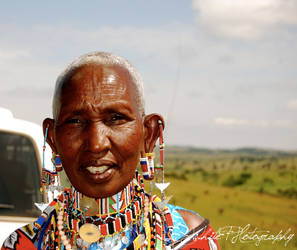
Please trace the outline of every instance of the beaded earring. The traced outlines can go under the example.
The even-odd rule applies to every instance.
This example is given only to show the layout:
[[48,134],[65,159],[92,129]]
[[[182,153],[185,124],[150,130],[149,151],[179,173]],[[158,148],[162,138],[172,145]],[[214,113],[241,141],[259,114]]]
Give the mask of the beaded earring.
[[59,172],[63,170],[60,158],[60,156],[53,153],[53,157],[52,160],[53,166],[52,170],[46,168],[45,163],[45,158],[46,142],[48,134],[49,124],[46,128],[45,133],[43,147],[42,167],[41,176],[41,185],[40,192],[41,192],[44,199],[44,203],[35,203],[36,206],[42,211],[58,194],[60,192],[64,189],[63,188],[60,184],[60,180],[57,172]]
[[49,186],[55,183],[55,178],[56,180],[57,172],[55,171],[55,167],[53,171],[48,170],[45,165],[45,158],[46,142],[48,134],[48,130],[49,126],[47,126],[45,132],[44,142],[43,147],[43,155],[42,166],[41,181],[42,191],[46,192]]
[[56,172],[61,172],[63,169],[60,157],[60,155],[53,152],[53,155],[52,160],[53,164],[55,167]]
[[165,145],[163,135],[163,124],[161,120],[158,120],[159,130],[160,135],[159,136],[159,144],[160,160],[160,164],[159,166],[155,166],[156,174],[155,186],[160,190],[161,194],[161,201],[156,203],[161,211],[163,211],[164,208],[171,198],[172,196],[167,197],[165,196],[165,192],[166,188],[170,185],[170,182],[165,182],[164,167],[164,151]]
[[142,171],[143,178],[146,180],[153,180],[154,178],[154,164],[152,156],[153,156],[153,153],[150,153],[144,154],[142,151],[140,159],[140,163]]
[[154,154],[153,152],[151,153],[146,153],[147,161],[148,168],[150,172],[151,179],[150,179],[151,181],[154,177]]
[[150,188],[150,194],[152,193],[153,187],[154,186],[155,186],[160,190],[161,194],[161,200],[160,202],[156,202],[160,209],[162,211],[172,196],[168,197],[165,196],[165,192],[166,188],[170,185],[170,182],[165,182],[164,169],[164,151],[165,145],[163,135],[163,124],[161,120],[158,120],[159,132],[159,145],[160,161],[160,165],[154,165],[154,153],[149,153],[143,154],[145,153],[141,152],[140,163],[142,171],[143,178],[146,180],[150,180],[151,183]]
[[154,154],[153,152],[151,153],[146,153],[144,158],[143,155],[145,154],[141,153],[140,163],[142,171],[143,178],[150,181],[150,189],[149,194],[152,195],[152,193],[154,185],[153,181],[155,176],[154,165]]
[[[40,191],[43,197],[44,201],[44,203],[35,203],[36,206],[42,211],[46,208],[50,201],[51,200],[53,199],[54,195],[54,191],[52,187],[55,184],[57,176],[57,172],[55,170],[53,171],[48,170],[45,165],[45,158],[46,142],[48,134],[49,124],[46,128],[45,133],[43,145],[42,165],[41,176],[41,186]],[[52,199],[49,194],[50,190],[52,193]]]

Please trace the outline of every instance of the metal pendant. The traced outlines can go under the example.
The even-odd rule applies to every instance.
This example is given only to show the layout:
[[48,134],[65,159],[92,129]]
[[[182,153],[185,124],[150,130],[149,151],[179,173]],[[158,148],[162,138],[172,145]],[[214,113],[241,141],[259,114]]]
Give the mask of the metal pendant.
[[82,225],[79,230],[79,235],[81,238],[83,240],[89,243],[93,243],[99,240],[99,239],[101,235],[99,228],[93,224],[87,223],[83,225]]
[[95,216],[98,212],[98,206],[94,198],[89,198],[91,197],[84,196],[80,201],[79,205],[82,210],[86,212],[84,213],[88,216]]

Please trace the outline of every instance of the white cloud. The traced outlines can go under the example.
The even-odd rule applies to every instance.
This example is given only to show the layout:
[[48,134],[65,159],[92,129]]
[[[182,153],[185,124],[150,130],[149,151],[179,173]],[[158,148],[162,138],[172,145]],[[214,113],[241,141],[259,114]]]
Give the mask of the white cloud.
[[290,128],[294,125],[293,124],[291,120],[276,120],[273,125],[276,127],[283,128]]
[[31,55],[30,50],[28,49],[17,49],[9,50],[5,49],[0,49],[0,64],[4,64],[8,61],[19,59],[26,57],[30,57]]
[[[14,58],[21,55],[21,51],[26,49],[35,56],[36,52],[42,58],[48,58],[47,54],[53,56],[53,49],[61,55],[65,54],[69,55],[73,54],[76,56],[82,53],[97,50],[102,50],[116,53],[125,56],[133,54],[138,57],[157,58],[167,65],[169,60],[176,61],[179,56],[184,60],[196,58],[194,49],[198,46],[195,28],[186,26],[177,23],[175,24],[167,25],[156,27],[144,27],[124,26],[115,27],[104,25],[97,27],[84,28],[63,24],[59,26],[49,25],[35,25],[24,34],[23,30],[15,26],[0,27],[0,33],[7,38],[0,42],[0,47],[4,49],[0,53],[0,63],[2,53],[5,58],[9,57]],[[16,44],[15,41],[23,41],[20,49],[20,44]],[[22,40],[24,36],[32,38],[24,41]],[[8,55],[4,54],[7,49],[10,50]],[[15,50],[17,54],[14,57],[12,53]],[[61,40],[66,42],[61,45]],[[66,41],[72,41],[71,43]]]
[[251,125],[258,128],[265,128],[269,126],[269,123],[267,121],[263,120],[257,120],[252,122],[251,121]]
[[[151,112],[159,112],[166,117],[169,109],[171,119],[166,128],[171,142],[180,143],[202,143],[199,139],[197,128],[201,128],[205,137],[205,145],[211,141],[215,145],[223,144],[233,136],[234,131],[244,132],[246,139],[242,140],[240,135],[239,145],[269,143],[280,134],[274,131],[285,131],[285,121],[274,122],[272,118],[285,119],[291,119],[292,112],[275,115],[275,108],[279,106],[284,107],[284,103],[289,106],[297,108],[294,95],[296,88],[294,80],[283,79],[295,72],[296,58],[296,45],[290,41],[295,41],[293,31],[291,40],[280,38],[281,44],[276,40],[256,42],[253,46],[236,46],[229,40],[220,41],[204,35],[192,27],[184,27],[172,25],[155,27],[142,27],[120,26],[116,27],[102,26],[95,28],[84,28],[65,25],[45,27],[37,24],[24,32],[19,28],[14,30],[9,27],[1,33],[7,37],[0,40],[0,90],[1,94],[0,105],[6,106],[22,117],[36,121],[42,120],[45,112],[50,113],[50,98],[55,79],[58,74],[74,57],[86,52],[100,49],[118,54],[128,58],[139,70],[144,79],[148,106]],[[176,138],[181,130],[189,130],[183,124],[194,126],[187,138]],[[265,132],[274,129],[273,133],[266,133],[266,137],[255,136],[255,131]],[[295,143],[289,134],[280,146],[291,140],[291,144],[296,148]],[[175,89],[178,89],[173,109],[170,105]],[[275,64],[279,52],[285,64]],[[198,93],[202,95],[189,97],[183,93]],[[181,69],[178,78],[176,72],[179,65]],[[274,86],[274,80],[282,83]],[[270,122],[260,119],[265,116]],[[216,137],[211,129],[217,130]],[[236,87],[241,91],[235,93]],[[220,64],[216,65],[219,57]],[[227,133],[230,138],[224,137]]]
[[288,101],[287,106],[289,109],[297,109],[297,99],[293,100]]
[[197,11],[197,22],[200,27],[206,27],[210,31],[220,36],[243,39],[255,39],[269,34],[274,30],[281,29],[285,25],[297,25],[297,0],[218,0],[192,0],[193,9]]
[[215,124],[219,126],[232,127],[249,127],[264,128],[268,126],[269,124],[267,121],[263,120],[256,120],[250,121],[250,120],[234,118],[226,117],[218,117],[214,119]]
[[250,123],[246,120],[238,119],[234,118],[218,117],[219,118],[215,118],[215,124],[219,125],[228,126],[238,126],[247,125]]

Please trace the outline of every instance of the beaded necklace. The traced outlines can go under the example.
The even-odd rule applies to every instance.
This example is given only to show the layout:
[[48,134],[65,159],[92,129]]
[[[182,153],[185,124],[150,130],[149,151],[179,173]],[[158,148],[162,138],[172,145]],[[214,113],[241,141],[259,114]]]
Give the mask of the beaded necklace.
[[[133,197],[130,204],[129,204],[121,210],[119,208],[119,200],[117,203],[118,211],[114,213],[110,213],[101,215],[89,216],[76,206],[75,205],[75,210],[71,204],[72,198],[67,191],[64,191],[63,196],[59,204],[58,229],[60,228],[59,233],[62,236],[66,230],[72,242],[76,240],[79,246],[87,246],[91,243],[102,241],[111,237],[122,235],[127,227],[133,226],[137,233],[140,233],[140,216],[143,216],[142,211],[144,207],[144,191],[136,185],[134,185],[134,190],[132,190]],[[131,189],[131,185],[129,184],[122,193],[127,193],[127,189]],[[60,225],[65,225],[63,230]],[[79,199],[83,202],[84,197]],[[121,199],[121,206],[124,202]],[[105,199],[105,204],[109,200]],[[62,241],[66,244],[66,240]],[[127,241],[127,238],[122,241]]]
[[[131,242],[130,241],[131,235],[129,235],[129,231],[131,231],[131,226],[128,224],[123,227],[117,226],[115,220],[113,225],[115,231],[113,235],[107,235],[106,231],[98,230],[95,224],[86,223],[81,226],[79,231],[79,235],[81,238],[76,238],[76,245],[81,248],[98,249],[104,249],[108,247],[119,249]],[[72,249],[71,242],[67,237],[64,230],[63,225],[65,222],[63,203],[59,203],[58,221],[57,222],[59,234],[61,238],[63,244],[67,250]],[[144,244],[145,234],[141,234],[141,238],[138,239],[138,243]],[[148,211],[148,199],[146,196],[146,203],[145,201],[144,211]],[[147,220],[147,215],[141,218]],[[140,229],[138,233],[141,233],[142,230]],[[135,224],[137,223],[137,219],[135,219]],[[102,224],[99,226],[105,225],[109,225],[107,224]],[[100,234],[101,232],[101,241],[100,239]],[[93,243],[92,245],[89,243]],[[102,229],[102,227],[99,228]]]
[[[165,245],[170,239],[170,231],[173,225],[170,215],[167,209],[160,211],[154,202],[157,198],[145,194],[141,176],[137,174],[135,178],[122,192],[112,197],[121,197],[116,203],[110,204],[109,208],[118,208],[116,209],[110,209],[108,214],[103,214],[107,211],[103,205],[99,209],[100,213],[96,213],[96,215],[90,215],[79,206],[84,197],[73,189],[65,189],[60,197],[52,202],[35,223],[36,229],[42,229],[47,228],[40,237],[45,239],[40,240],[40,249],[44,249],[47,247],[51,249],[110,249],[163,249]],[[102,199],[96,200],[97,204],[103,204],[108,201]]]

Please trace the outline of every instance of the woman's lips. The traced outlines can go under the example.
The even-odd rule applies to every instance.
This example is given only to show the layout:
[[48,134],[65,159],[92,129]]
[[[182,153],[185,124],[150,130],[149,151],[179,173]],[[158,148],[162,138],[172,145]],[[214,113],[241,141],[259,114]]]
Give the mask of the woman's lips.
[[88,178],[97,183],[102,183],[110,179],[115,171],[113,167],[112,166],[102,165],[100,166],[89,166],[85,168],[85,173]]
[[90,166],[86,168],[90,173],[95,174],[101,174],[106,171],[106,170],[110,168],[110,166],[98,166],[100,167],[96,166]]

